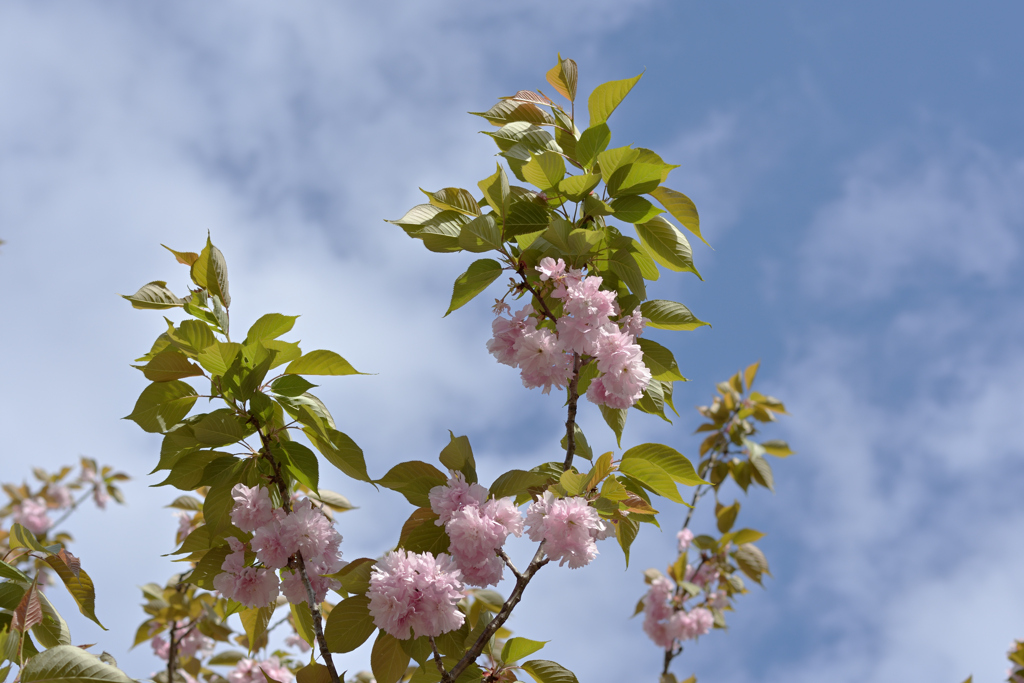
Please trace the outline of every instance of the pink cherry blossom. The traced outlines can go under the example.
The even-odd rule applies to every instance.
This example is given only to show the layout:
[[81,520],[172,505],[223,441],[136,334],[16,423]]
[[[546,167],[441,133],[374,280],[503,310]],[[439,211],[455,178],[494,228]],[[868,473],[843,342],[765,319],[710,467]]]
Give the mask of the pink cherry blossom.
[[560,280],[565,274],[566,265],[563,259],[560,258],[556,261],[550,257],[544,257],[536,268],[536,270],[541,273],[540,279],[543,281],[550,280]]
[[156,636],[151,641],[151,645],[154,653],[157,657],[166,661],[169,658],[170,646],[169,642],[160,636]]
[[47,514],[47,506],[45,500],[38,498],[24,499],[20,504],[14,506],[13,521],[20,524],[35,534],[43,534],[52,527],[52,521]]
[[274,517],[274,504],[270,502],[270,492],[262,486],[249,487],[244,484],[236,484],[231,491],[231,497],[235,499],[235,505],[231,509],[231,523],[246,533],[251,533],[260,527],[273,521]]
[[552,387],[563,389],[568,383],[572,375],[572,357],[565,353],[556,334],[545,328],[526,329],[515,343],[516,359],[521,371],[523,385],[527,388],[543,387],[542,393],[548,394]]
[[231,551],[226,557],[221,566],[222,571],[238,574],[245,568],[245,545],[234,537],[229,537],[225,539],[230,547]]
[[293,677],[292,673],[282,665],[278,657],[273,656],[261,661],[244,658],[239,661],[234,669],[226,675],[228,683],[268,683],[267,675],[280,683],[288,683]]
[[300,636],[296,634],[285,638],[285,644],[289,647],[295,647],[301,652],[305,653],[311,651],[311,646]]
[[596,509],[590,506],[585,499],[579,497],[555,499],[551,492],[545,492],[544,497],[532,504],[527,512],[526,525],[529,537],[535,541],[544,540],[546,556],[562,565],[568,563],[570,568],[578,568],[590,563],[598,553],[595,542],[598,537],[604,538],[611,534],[610,526],[601,520]]
[[49,488],[48,492],[53,502],[58,509],[64,509],[70,507],[73,503],[73,497],[70,491],[66,486],[60,485],[56,485]]
[[504,526],[488,516],[481,514],[481,509],[476,506],[466,506],[453,514],[451,519],[446,525],[446,530],[451,540],[450,551],[460,567],[479,564],[495,556],[495,550],[501,547],[508,533]]
[[461,472],[451,472],[451,476],[446,485],[434,487],[428,493],[431,508],[440,518],[434,523],[439,527],[445,524],[451,519],[453,514],[468,505],[480,506],[484,504],[488,497],[488,490],[478,483],[468,484]]
[[403,640],[415,636],[437,636],[460,627],[466,618],[457,607],[458,601],[463,597],[461,575],[450,556],[443,554],[435,557],[429,553],[419,554],[398,550],[390,553],[376,564],[371,575],[368,595],[370,599],[369,610],[376,626],[395,637]]
[[677,533],[678,551],[681,553],[686,552],[694,538],[694,534],[690,529],[686,528]]
[[468,565],[458,562],[464,583],[482,587],[498,585],[503,578],[504,564],[500,557],[493,555],[474,565]]
[[[290,603],[297,604],[308,602],[308,595],[300,574],[289,569],[281,570],[281,591]],[[306,573],[314,592],[315,599],[319,605],[326,597],[328,590],[336,590],[342,586],[338,580],[322,576],[310,563],[306,563]]]
[[264,568],[246,567],[238,573],[223,572],[214,577],[214,587],[226,597],[235,600],[248,607],[262,607],[267,605],[276,598],[279,593],[279,581],[275,572]]
[[664,649],[671,649],[680,632],[678,621],[673,622],[674,611],[671,602],[675,589],[674,585],[667,577],[660,576],[653,581],[649,590],[643,599],[645,616],[643,629],[655,644]]
[[482,514],[500,524],[505,530],[505,536],[502,540],[502,544],[509,533],[521,538],[524,527],[524,521],[518,509],[510,497],[489,500],[483,505]]

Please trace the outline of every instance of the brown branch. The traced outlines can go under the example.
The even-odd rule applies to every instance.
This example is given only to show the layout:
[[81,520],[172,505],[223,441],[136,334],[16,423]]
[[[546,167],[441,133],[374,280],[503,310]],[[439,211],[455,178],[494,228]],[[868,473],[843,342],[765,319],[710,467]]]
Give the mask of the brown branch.
[[520,262],[517,272],[522,279],[522,286],[530,292],[540,303],[543,314],[549,318],[554,322],[556,322],[558,318],[553,314],[540,294],[529,282],[525,274],[525,270],[522,264]]
[[[325,665],[328,669],[332,683],[342,683],[339,677],[324,635],[321,615],[314,590],[305,569],[305,563],[299,550],[288,562],[293,571],[298,571],[307,594],[307,599],[315,636],[320,649],[320,653]],[[288,487],[282,474],[280,465],[274,458],[271,453],[269,438],[260,427],[258,432],[263,445],[264,456],[271,465],[274,471],[272,481],[276,483],[282,500],[282,507],[286,513],[291,513]]]
[[170,638],[168,656],[167,671],[168,683],[174,683],[174,678],[177,663],[176,652],[178,645],[178,641],[176,638],[176,622],[172,620],[170,627]]
[[523,593],[527,585],[539,569],[551,560],[544,558],[543,541],[530,564],[522,575],[517,577],[516,586],[500,610],[488,624],[473,645],[452,669],[442,677],[443,683],[453,683],[480,654],[496,631],[507,621],[516,605],[520,602]]
[[566,455],[562,471],[568,471],[571,467],[576,448],[575,433],[575,423],[577,412],[579,395],[578,388],[580,371],[582,366],[580,354],[573,352],[573,375],[569,385],[569,395],[566,428]]
[[439,652],[435,642],[434,637],[429,637],[429,641],[434,655],[434,660],[443,680],[447,680],[448,675],[445,669]]

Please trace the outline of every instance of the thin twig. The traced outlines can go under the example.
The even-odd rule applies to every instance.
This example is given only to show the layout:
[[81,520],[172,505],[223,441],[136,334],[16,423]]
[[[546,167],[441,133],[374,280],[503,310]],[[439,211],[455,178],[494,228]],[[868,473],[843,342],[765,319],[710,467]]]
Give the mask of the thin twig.
[[497,551],[498,556],[503,560],[506,565],[517,579],[519,579],[523,576],[521,574],[513,564],[507,554],[503,550],[499,548]]
[[447,680],[448,675],[445,669],[434,639],[432,636],[428,638],[434,655],[434,660],[443,680]]

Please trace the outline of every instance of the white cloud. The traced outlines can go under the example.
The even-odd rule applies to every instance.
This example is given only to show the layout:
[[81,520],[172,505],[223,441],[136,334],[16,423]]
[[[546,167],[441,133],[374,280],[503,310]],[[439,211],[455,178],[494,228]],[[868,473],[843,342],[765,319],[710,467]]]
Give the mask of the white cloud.
[[840,197],[818,210],[802,254],[805,288],[812,296],[843,300],[877,300],[897,290],[932,288],[949,284],[952,277],[994,285],[1001,284],[1018,262],[1020,247],[1019,237],[1024,218],[1024,160],[1005,159],[975,143],[952,143],[945,152],[928,151],[920,161],[909,161],[896,149],[887,145],[863,155],[848,169]]

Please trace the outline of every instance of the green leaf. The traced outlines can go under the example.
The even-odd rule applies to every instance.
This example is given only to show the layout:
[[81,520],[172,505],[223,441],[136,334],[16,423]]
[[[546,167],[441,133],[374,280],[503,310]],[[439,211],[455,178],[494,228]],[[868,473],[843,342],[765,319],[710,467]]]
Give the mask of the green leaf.
[[367,472],[363,453],[359,446],[347,435],[334,429],[328,428],[326,432],[328,438],[324,439],[311,430],[303,430],[313,444],[328,461],[348,476],[361,481],[371,482],[371,480]]
[[161,245],[175,256],[177,262],[181,264],[191,266],[199,258],[199,254],[192,252],[180,252],[170,248],[162,244]]
[[550,222],[550,214],[546,208],[530,200],[519,200],[510,204],[508,214],[504,224],[504,235],[505,239],[546,229]]
[[767,440],[769,441],[762,442],[761,445],[767,453],[780,458],[788,457],[794,453],[790,448],[787,442],[780,440]]
[[445,316],[463,306],[483,291],[496,279],[502,274],[501,264],[491,259],[480,259],[472,263],[466,271],[456,279],[453,289],[452,299],[448,310]]
[[548,477],[537,473],[520,470],[511,470],[500,475],[491,485],[490,492],[493,498],[514,497],[527,492],[531,489],[542,490],[547,487],[550,481]]
[[558,185],[558,193],[565,196],[572,201],[581,201],[601,182],[601,175],[587,174],[575,175],[564,178]]
[[479,216],[481,212],[479,205],[469,191],[461,188],[447,187],[435,192],[430,192],[419,188],[428,198],[431,204],[443,210],[453,210],[471,216]]
[[31,580],[28,576],[15,567],[3,561],[0,561],[0,577],[17,581],[30,582]]
[[558,187],[566,172],[565,163],[562,156],[553,152],[547,151],[532,156],[531,160],[523,166],[522,172],[527,181],[545,191]]
[[666,209],[677,220],[693,234],[710,246],[701,233],[698,212],[692,200],[684,194],[663,186],[655,189],[650,192]]
[[165,349],[154,356],[146,366],[132,366],[141,370],[147,379],[154,382],[164,382],[194,376],[203,376],[202,368],[190,362],[187,356],[177,349]]
[[575,100],[578,78],[578,71],[577,66],[574,60],[570,59],[563,60],[559,53],[558,58],[558,63],[547,72],[546,77],[547,81],[565,98],[571,101]]
[[744,528],[734,533],[731,540],[738,546],[755,542],[765,536],[765,534],[754,529]]
[[762,575],[765,574],[771,575],[769,569],[767,561],[763,553],[757,547],[750,543],[740,545],[733,555],[736,560],[739,567],[746,575],[759,584],[762,584]]
[[196,391],[185,382],[173,380],[166,382],[152,383],[143,390],[131,414],[123,418],[133,420],[145,431],[153,433],[162,433],[167,431],[185,417],[191,409],[198,396]]
[[626,146],[617,148],[608,149],[598,154],[598,161],[602,178],[607,186],[613,182],[613,178],[623,178],[628,171],[619,172],[619,170],[628,168],[639,156],[639,151]]
[[20,673],[20,680],[24,683],[134,683],[136,682],[119,669],[103,662],[97,657],[74,645],[61,645],[45,651],[29,659]]
[[650,221],[634,225],[641,242],[650,255],[661,265],[674,271],[680,272],[689,271],[701,277],[693,264],[691,247],[685,237],[677,228],[661,216],[654,216]]
[[740,505],[738,501],[734,501],[733,505],[727,506],[719,504],[716,507],[716,511],[717,527],[720,532],[724,534],[729,532],[734,524],[740,509]]
[[166,286],[166,281],[153,281],[143,286],[134,295],[120,295],[130,302],[133,308],[140,309],[167,309],[183,306],[185,302],[170,291]]
[[620,280],[626,284],[631,292],[641,299],[645,299],[647,295],[644,279],[636,261],[630,252],[624,249],[614,250],[608,260],[608,267]]
[[679,303],[665,300],[652,300],[641,303],[641,314],[650,320],[649,325],[654,328],[660,329],[688,331],[709,324],[698,319],[683,305]]
[[386,475],[375,483],[400,493],[413,505],[419,507],[430,507],[429,491],[436,486],[444,486],[447,482],[447,477],[442,472],[432,465],[421,461],[407,461],[399,464],[390,469]]
[[343,358],[337,353],[326,350],[316,350],[308,353],[290,363],[283,373],[287,374],[320,375],[340,375],[365,374],[356,370]]
[[374,644],[371,653],[371,667],[376,683],[396,683],[404,676],[410,660],[409,654],[405,652],[397,638],[381,630]]
[[626,556],[626,566],[629,567],[629,549],[640,530],[640,523],[631,516],[627,517],[620,517],[615,520],[615,537],[618,541],[623,554]]
[[255,648],[255,644],[262,635],[266,632],[271,618],[276,608],[276,602],[271,602],[269,605],[256,608],[247,608],[241,611],[239,615],[248,640],[250,654]]
[[518,159],[524,162],[529,161],[530,155],[545,151],[562,152],[561,148],[550,133],[542,128],[526,122],[511,122],[501,127],[498,131],[481,131],[493,139],[505,157],[511,159]]
[[671,424],[671,420],[666,416],[664,408],[665,404],[662,382],[652,378],[648,385],[644,390],[642,394],[641,399],[634,404],[635,408],[643,412],[661,417],[662,419]]
[[198,361],[203,367],[214,375],[224,375],[231,366],[242,349],[241,343],[215,341],[199,352]]
[[676,485],[669,473],[657,464],[640,459],[624,460],[620,463],[619,470],[639,482],[646,488],[674,502],[680,503],[684,502],[680,495]]
[[288,332],[293,328],[295,321],[299,316],[288,316],[276,313],[271,313],[263,316],[256,321],[249,330],[245,342],[247,344],[254,342],[274,339]]
[[[653,191],[660,183],[667,165],[661,164],[644,163],[640,161],[633,162],[621,165],[606,180],[609,196],[616,197],[641,194]],[[642,154],[641,150],[637,149],[636,154]]]
[[638,338],[637,342],[643,351],[643,362],[651,372],[654,379],[662,381],[688,381],[681,374],[673,354],[670,350],[654,341],[646,338]]
[[501,653],[501,659],[504,663],[509,664],[532,654],[543,648],[546,643],[551,641],[536,641],[520,637],[515,637],[506,641]]
[[236,443],[254,433],[255,429],[229,409],[225,408],[217,410],[202,417],[193,426],[193,432],[197,441],[206,446],[217,447]]
[[606,121],[640,79],[643,73],[633,78],[608,82],[601,85],[594,89],[588,100],[588,107],[590,115],[590,128]]
[[[574,435],[575,451],[574,455],[589,460],[593,460],[593,452],[582,430],[579,425],[574,423]],[[563,436],[560,443],[564,451],[568,449],[568,441],[567,436]]]
[[365,642],[376,629],[373,619],[369,612],[369,598],[364,595],[358,595],[347,598],[334,607],[327,619],[324,629],[324,636],[330,651],[337,653],[344,653],[353,651]]
[[81,613],[105,630],[107,630],[98,619],[95,614],[95,592],[94,585],[90,577],[84,569],[78,568],[74,570],[58,555],[52,554],[43,559],[61,579],[68,591],[74,599]]
[[299,375],[285,375],[273,381],[270,385],[270,390],[274,393],[282,396],[293,397],[297,397],[318,386],[311,383]]
[[[296,672],[295,677],[297,683],[332,683],[332,679],[329,668],[324,665],[314,661],[308,664]],[[301,610],[308,614],[308,610]],[[292,605],[294,611],[295,605]]]
[[169,485],[179,489],[191,491],[201,485],[206,471],[210,464],[218,460],[224,461],[219,465],[233,465],[237,459],[224,452],[201,450],[183,456],[172,466],[165,480],[152,486],[162,486]]
[[651,202],[637,195],[628,195],[615,198],[609,203],[614,212],[614,218],[629,223],[645,223],[664,211],[655,207]]
[[291,441],[283,441],[278,443],[286,455],[288,471],[302,484],[315,492],[318,490],[319,477],[318,462],[315,454],[307,447],[297,442]]
[[342,589],[349,593],[358,595],[365,594],[369,589],[372,569],[376,561],[369,558],[359,558],[346,565],[333,576],[342,583]]
[[651,443],[646,443],[631,448],[622,454],[622,464],[629,460],[639,459],[656,465],[670,475],[673,480],[683,485],[692,486],[709,483],[698,476],[689,460],[676,450],[663,444]]
[[599,408],[606,422],[616,435],[617,443],[621,447],[621,436],[623,432],[628,412],[627,410],[610,408],[602,404]]
[[450,430],[450,442],[442,451],[439,457],[440,461],[445,467],[462,473],[468,483],[477,483],[477,476],[472,449],[468,437],[464,436],[455,437]]
[[770,465],[762,455],[752,452],[748,458],[752,467],[751,474],[756,481],[763,486],[774,492],[774,483],[773,474]]
[[504,221],[508,212],[508,206],[510,199],[510,191],[507,177],[502,167],[498,163],[496,173],[482,181],[478,184],[484,195],[485,200]]
[[500,249],[503,242],[501,229],[497,225],[494,213],[488,213],[475,218],[463,226],[459,238],[459,245],[468,252],[479,253]]
[[483,117],[496,126],[501,126],[514,121],[524,121],[537,125],[553,125],[555,121],[552,116],[536,105],[531,102],[524,102],[512,99],[505,99],[500,101],[485,112],[468,112],[475,115]]
[[576,147],[577,160],[583,168],[589,171],[593,166],[594,162],[598,160],[598,155],[606,149],[611,139],[610,128],[603,122],[585,129],[582,133]]
[[531,660],[525,662],[521,665],[523,670],[527,673],[538,683],[578,683],[576,676],[570,671],[558,664],[554,662],[546,660]]
[[440,517],[428,507],[422,507],[416,509],[404,524],[400,536],[398,547],[415,553],[429,552],[435,555],[448,551],[450,540],[444,528],[435,524]]
[[207,244],[203,249],[198,258],[191,266],[191,277],[195,283],[206,290],[212,296],[217,296],[225,307],[230,307],[231,300],[229,292],[226,261],[220,250],[214,246],[208,236]]
[[16,522],[12,524],[7,541],[10,548],[13,549],[21,547],[48,555],[52,553],[39,542],[35,534],[19,523]]
[[405,653],[407,654],[421,666],[426,663],[432,653],[432,648],[428,636],[423,636],[399,641],[400,645]]

